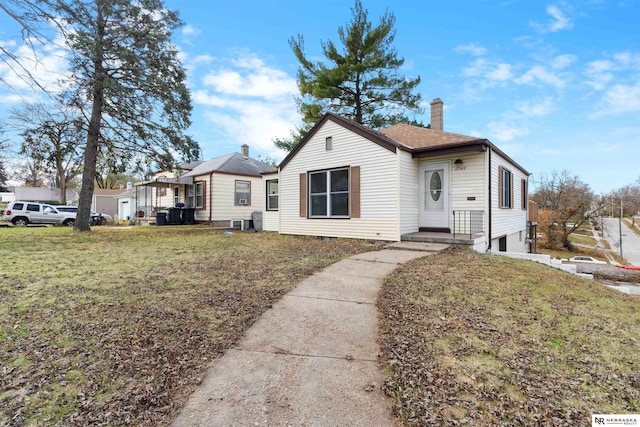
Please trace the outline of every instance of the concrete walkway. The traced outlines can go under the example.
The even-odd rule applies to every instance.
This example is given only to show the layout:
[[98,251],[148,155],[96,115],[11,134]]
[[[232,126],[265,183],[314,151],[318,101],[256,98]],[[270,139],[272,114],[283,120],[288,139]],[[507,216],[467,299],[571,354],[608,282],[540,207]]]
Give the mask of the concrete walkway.
[[405,248],[401,242],[396,250],[385,250],[357,255],[334,264],[303,281],[270,309],[249,329],[239,344],[225,353],[217,362],[174,421],[172,426],[395,426],[390,401],[382,391],[383,375],[378,364],[377,323],[376,298],[384,277],[405,262],[444,249],[446,245],[426,244]]

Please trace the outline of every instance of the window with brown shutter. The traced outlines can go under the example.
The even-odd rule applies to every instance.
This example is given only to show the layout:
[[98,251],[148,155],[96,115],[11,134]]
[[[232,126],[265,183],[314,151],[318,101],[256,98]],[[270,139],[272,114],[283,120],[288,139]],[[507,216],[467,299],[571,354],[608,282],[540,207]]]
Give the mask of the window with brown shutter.
[[320,171],[315,171],[300,175],[300,216],[310,218],[338,218],[347,219],[360,217],[360,166],[354,167],[344,167]]

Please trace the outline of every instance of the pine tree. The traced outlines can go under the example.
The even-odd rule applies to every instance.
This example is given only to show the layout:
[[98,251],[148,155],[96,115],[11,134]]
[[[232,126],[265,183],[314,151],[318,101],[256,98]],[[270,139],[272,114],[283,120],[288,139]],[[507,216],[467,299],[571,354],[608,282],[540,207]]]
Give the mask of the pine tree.
[[300,64],[297,77],[300,96],[298,107],[303,119],[303,125],[291,133],[290,138],[274,140],[277,147],[288,150],[292,149],[325,112],[330,111],[372,128],[376,129],[395,123],[410,121],[406,114],[408,110],[422,114],[420,93],[413,93],[420,82],[420,77],[407,78],[398,72],[404,63],[392,46],[396,35],[394,15],[388,11],[381,17],[378,25],[374,27],[360,1],[356,0],[352,13],[352,17],[345,27],[338,28],[339,47],[332,40],[322,44],[322,51],[328,63],[314,62],[308,59],[304,51],[304,39],[302,35],[289,40],[290,45]]
[[182,132],[190,126],[191,100],[185,83],[186,73],[178,58],[178,50],[171,42],[172,32],[182,24],[176,12],[166,9],[161,0],[51,0],[53,9],[64,24],[66,42],[71,52],[72,88],[66,95],[67,101],[84,112],[88,120],[86,144],[84,148],[84,163],[82,185],[74,230],[88,232],[97,160],[101,149],[135,152],[153,161],[160,167],[168,167],[175,163],[174,159],[178,154],[184,161],[199,158],[199,145]]

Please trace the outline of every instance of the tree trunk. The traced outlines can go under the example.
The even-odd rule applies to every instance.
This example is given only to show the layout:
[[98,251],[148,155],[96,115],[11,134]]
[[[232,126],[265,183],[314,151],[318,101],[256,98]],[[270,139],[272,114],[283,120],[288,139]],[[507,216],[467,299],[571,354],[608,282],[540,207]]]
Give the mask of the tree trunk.
[[65,171],[61,171],[59,176],[60,182],[59,186],[60,190],[60,202],[61,204],[65,204],[67,203],[66,196],[66,176],[64,172]]
[[94,185],[98,153],[104,91],[104,80],[103,53],[101,41],[104,37],[105,29],[105,23],[102,14],[102,10],[98,2],[97,13],[97,30],[99,41],[96,42],[94,64],[94,79],[92,93],[93,96],[91,117],[88,129],[85,151],[82,184],[76,218],[74,226],[74,231],[90,231],[91,206],[94,189]]

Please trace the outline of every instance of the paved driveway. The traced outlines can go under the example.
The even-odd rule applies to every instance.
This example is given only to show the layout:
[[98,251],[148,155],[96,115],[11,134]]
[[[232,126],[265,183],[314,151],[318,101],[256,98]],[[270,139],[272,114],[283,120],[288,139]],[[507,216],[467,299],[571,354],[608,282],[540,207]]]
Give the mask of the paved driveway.
[[615,249],[619,254],[620,248],[620,237],[622,237],[622,256],[626,261],[635,266],[640,266],[640,237],[632,230],[623,223],[620,229],[620,222],[618,218],[606,218],[603,220],[605,237],[609,241],[613,249]]

